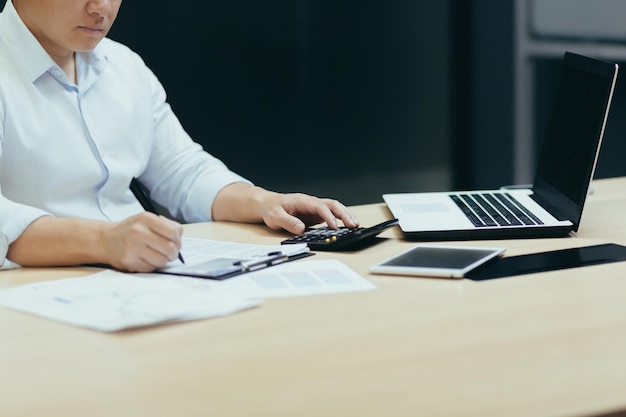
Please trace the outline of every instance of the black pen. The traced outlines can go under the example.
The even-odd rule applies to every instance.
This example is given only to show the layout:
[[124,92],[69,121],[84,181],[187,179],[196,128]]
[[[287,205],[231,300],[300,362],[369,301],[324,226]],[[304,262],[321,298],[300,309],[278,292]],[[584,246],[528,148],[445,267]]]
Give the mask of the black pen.
[[[153,213],[158,214],[158,213],[152,202],[146,195],[143,191],[139,182],[136,178],[133,178],[130,185],[130,188],[132,192],[137,199],[145,210]],[[181,253],[179,251],[178,258],[184,265],[185,262],[183,258]]]

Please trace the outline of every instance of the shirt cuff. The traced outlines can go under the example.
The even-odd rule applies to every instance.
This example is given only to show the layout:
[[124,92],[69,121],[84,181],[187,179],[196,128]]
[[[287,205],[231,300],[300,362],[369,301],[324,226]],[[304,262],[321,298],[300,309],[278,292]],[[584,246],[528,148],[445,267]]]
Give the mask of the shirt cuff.
[[4,261],[0,265],[0,271],[3,270],[16,269],[21,267],[20,265],[9,260],[5,258],[4,257]]
[[231,171],[224,170],[217,175],[213,174],[209,181],[198,181],[197,184],[210,184],[210,188],[205,185],[200,189],[197,189],[190,193],[183,209],[183,215],[186,223],[204,222],[213,220],[211,216],[212,206],[216,196],[225,187],[233,183],[240,182],[252,185],[254,184],[245,178]]
[[37,219],[44,216],[51,216],[51,214],[37,208],[20,205],[15,206],[1,211],[0,216],[3,219],[11,219],[9,220],[0,220],[0,270],[18,268],[21,266],[16,263],[6,259],[9,245],[13,242],[18,239],[21,234]]

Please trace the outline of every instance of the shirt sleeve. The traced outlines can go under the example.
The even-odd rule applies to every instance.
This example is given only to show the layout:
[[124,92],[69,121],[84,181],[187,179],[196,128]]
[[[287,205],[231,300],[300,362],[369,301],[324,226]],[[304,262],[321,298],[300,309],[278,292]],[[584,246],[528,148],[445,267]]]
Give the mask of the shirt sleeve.
[[196,222],[211,221],[211,207],[218,192],[227,185],[236,182],[253,183],[230,170],[222,161],[203,150],[202,146],[192,140],[181,125],[178,119],[167,102],[165,90],[152,72],[146,68],[151,85],[152,103],[154,119],[154,140],[150,158],[146,169],[140,180],[149,189],[151,198],[158,204],[168,209],[172,217],[183,222]]
[[[2,189],[0,185],[0,270],[19,267],[19,265],[6,259],[9,245],[17,239],[32,222],[41,217],[50,214],[42,210],[21,204],[16,203],[6,198],[2,194]],[[0,102],[0,160],[2,157],[2,152],[4,140],[4,130],[2,122],[3,118],[2,104]]]
[[[2,188],[0,184],[0,270],[16,268],[20,266],[6,258],[9,245],[19,238],[26,228],[34,221],[39,218],[51,214],[47,212],[30,206],[17,203],[8,199],[2,195]],[[2,122],[2,105],[0,102],[0,159],[2,158],[4,138],[4,130]]]
[[13,202],[0,195],[0,269],[10,269],[20,266],[6,259],[9,245],[15,241],[33,221],[39,218],[50,214],[42,210]]

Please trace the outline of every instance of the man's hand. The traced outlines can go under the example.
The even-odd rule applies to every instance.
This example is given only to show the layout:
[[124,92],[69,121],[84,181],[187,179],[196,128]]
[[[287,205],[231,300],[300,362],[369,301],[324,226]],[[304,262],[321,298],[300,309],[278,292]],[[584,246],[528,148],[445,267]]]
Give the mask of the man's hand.
[[355,216],[342,204],[336,200],[321,198],[299,193],[287,194],[270,193],[263,200],[261,211],[263,222],[273,229],[283,229],[296,235],[304,232],[306,227],[324,222],[333,229],[338,227],[337,219],[341,220],[346,227],[357,227],[359,223]]
[[34,221],[9,247],[7,258],[22,266],[68,266],[86,264],[108,264],[120,270],[139,272],[150,272],[165,265],[168,261],[176,259],[181,247],[182,225],[149,212],[145,212],[121,221],[112,223],[103,221],[80,219],[67,219],[44,216]]
[[273,229],[284,229],[294,234],[302,234],[306,227],[324,222],[331,228],[338,228],[338,219],[347,227],[359,227],[359,221],[344,205],[333,199],[320,198],[305,194],[297,193],[281,194],[243,183],[233,183],[221,190],[216,197],[212,210],[212,215],[214,220],[256,223],[263,222]]
[[168,262],[176,259],[180,251],[183,229],[181,225],[164,217],[149,212],[145,212],[122,221],[113,223],[104,229],[101,236],[108,263],[118,269],[134,272],[149,272],[164,266]]

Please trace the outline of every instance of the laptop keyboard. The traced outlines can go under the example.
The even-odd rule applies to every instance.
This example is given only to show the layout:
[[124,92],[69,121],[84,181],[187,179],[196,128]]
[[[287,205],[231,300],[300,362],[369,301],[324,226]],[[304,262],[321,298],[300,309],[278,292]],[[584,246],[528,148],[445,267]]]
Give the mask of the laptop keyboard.
[[496,193],[479,193],[451,195],[452,199],[472,223],[475,227],[493,227],[500,226],[507,227],[527,225],[539,225],[544,223],[508,193]]

